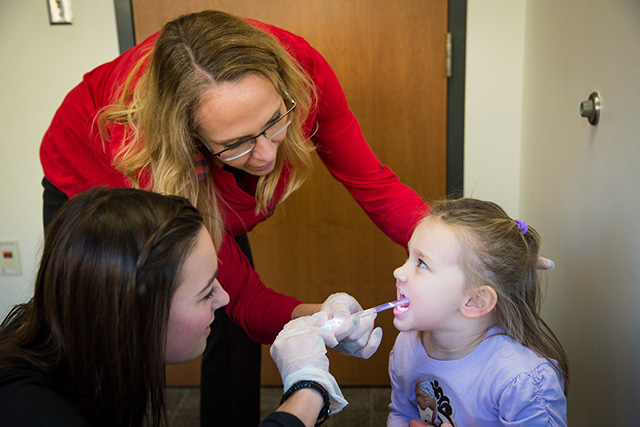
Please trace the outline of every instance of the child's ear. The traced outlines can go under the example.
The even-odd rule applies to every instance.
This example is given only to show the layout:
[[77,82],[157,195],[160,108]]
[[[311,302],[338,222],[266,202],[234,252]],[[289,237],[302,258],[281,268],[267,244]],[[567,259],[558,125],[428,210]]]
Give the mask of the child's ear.
[[498,297],[496,291],[491,286],[484,285],[474,289],[471,295],[461,309],[463,315],[468,318],[478,318],[492,311],[496,304]]

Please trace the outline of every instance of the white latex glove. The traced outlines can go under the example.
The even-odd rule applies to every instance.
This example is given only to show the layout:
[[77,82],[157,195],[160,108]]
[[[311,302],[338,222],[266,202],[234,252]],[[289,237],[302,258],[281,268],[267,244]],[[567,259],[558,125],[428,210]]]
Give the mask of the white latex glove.
[[311,316],[306,316],[295,319],[286,324],[275,340],[270,350],[271,356],[277,366],[283,381],[285,393],[293,384],[303,380],[310,380],[315,381],[323,385],[329,394],[331,403],[330,408],[332,414],[340,412],[348,403],[345,399],[335,379],[329,372],[329,361],[326,355],[326,345],[331,347],[336,346],[338,342],[332,331],[319,328],[327,321],[327,313],[319,312]]
[[536,264],[536,269],[541,270],[550,270],[554,269],[555,265],[555,263],[550,259],[543,257],[539,257]]
[[340,325],[332,329],[335,336],[339,343],[335,346],[328,345],[341,354],[350,355],[367,359],[373,355],[377,350],[382,340],[382,330],[380,327],[373,329],[375,320],[377,314],[370,315],[361,319],[357,316],[350,315],[363,310],[355,298],[346,293],[336,293],[328,297],[321,307],[321,312],[327,313],[330,318],[336,318],[343,321]]

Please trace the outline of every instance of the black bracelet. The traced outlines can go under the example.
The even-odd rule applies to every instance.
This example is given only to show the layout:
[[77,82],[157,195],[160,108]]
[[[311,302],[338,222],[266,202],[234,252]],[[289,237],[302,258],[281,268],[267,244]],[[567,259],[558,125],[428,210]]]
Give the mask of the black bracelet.
[[325,388],[320,384],[314,381],[308,380],[304,380],[296,383],[291,386],[284,394],[280,402],[281,405],[295,392],[301,389],[306,388],[310,388],[320,392],[322,396],[324,401],[324,405],[322,409],[319,414],[318,419],[316,426],[318,426],[325,422],[330,416],[331,412],[330,407],[330,402],[329,395]]

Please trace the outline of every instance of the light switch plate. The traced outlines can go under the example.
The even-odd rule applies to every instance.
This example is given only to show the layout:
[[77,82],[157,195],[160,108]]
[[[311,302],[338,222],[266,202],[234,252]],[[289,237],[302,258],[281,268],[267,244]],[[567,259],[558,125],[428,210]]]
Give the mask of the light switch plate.
[[0,274],[4,276],[13,275],[18,275],[22,274],[20,260],[20,258],[17,240],[2,240],[0,243]]
[[51,25],[64,24],[72,24],[72,19],[71,0],[48,0],[48,5],[50,21]]

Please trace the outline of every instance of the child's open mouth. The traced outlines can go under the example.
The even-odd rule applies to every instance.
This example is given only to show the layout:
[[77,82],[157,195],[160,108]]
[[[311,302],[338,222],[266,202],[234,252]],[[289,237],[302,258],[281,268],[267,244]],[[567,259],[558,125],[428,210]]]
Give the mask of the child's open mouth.
[[[410,302],[407,302],[407,303],[397,306],[394,309],[394,313],[395,315],[399,315],[408,310],[409,306],[410,306]],[[405,294],[398,290],[398,299],[400,299],[407,298]]]

